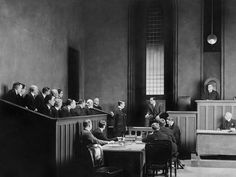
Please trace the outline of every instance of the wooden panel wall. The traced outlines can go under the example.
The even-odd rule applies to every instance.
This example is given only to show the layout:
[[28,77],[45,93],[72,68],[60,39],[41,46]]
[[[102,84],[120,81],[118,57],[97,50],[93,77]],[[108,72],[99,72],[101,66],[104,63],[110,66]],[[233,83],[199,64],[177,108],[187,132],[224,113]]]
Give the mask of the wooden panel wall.
[[197,129],[206,130],[215,130],[221,127],[221,126],[225,112],[230,112],[233,114],[233,118],[236,117],[236,101],[234,100],[197,100],[197,110],[198,114]]
[[83,129],[83,122],[85,119],[89,119],[92,121],[93,129],[97,128],[98,126],[98,122],[101,120],[107,120],[107,115],[103,114],[97,114],[99,115],[81,116],[74,117],[59,119],[57,119],[56,126],[56,160],[57,164],[63,164],[70,161],[74,158],[76,159],[80,157],[75,157],[75,156],[80,154],[76,154],[76,149],[78,146],[78,136]]
[[181,150],[182,152],[187,154],[188,153],[196,152],[196,128],[197,116],[197,112],[193,111],[168,111],[169,117],[175,118],[174,119],[176,123],[179,127],[181,132]]

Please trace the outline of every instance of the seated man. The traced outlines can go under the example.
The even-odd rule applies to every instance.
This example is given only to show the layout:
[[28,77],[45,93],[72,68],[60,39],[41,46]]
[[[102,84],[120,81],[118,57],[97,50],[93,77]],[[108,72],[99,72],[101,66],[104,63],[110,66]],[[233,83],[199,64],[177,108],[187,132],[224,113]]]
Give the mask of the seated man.
[[53,117],[52,112],[52,107],[54,106],[55,102],[55,97],[50,94],[46,96],[44,100],[44,104],[40,110],[41,113],[46,115],[49,116]]
[[92,127],[92,123],[90,119],[88,119],[84,121],[83,124],[83,128],[84,128],[82,132],[81,141],[82,139],[82,145],[85,146],[93,144],[98,144],[102,145],[110,143],[110,141],[109,141],[98,139],[91,133]]
[[162,112],[161,111],[161,104],[157,103],[155,99],[153,98],[155,97],[151,97],[150,100],[150,104],[148,105],[147,114],[146,113],[145,117],[148,121],[146,122],[150,122],[148,123],[150,124],[145,126],[149,126],[154,122],[156,121],[154,120],[161,118],[159,117]]
[[27,96],[24,97],[25,106],[29,109],[34,111],[38,111],[37,108],[37,104],[35,103],[37,103],[35,99],[38,94],[39,91],[37,86],[35,85],[31,85],[29,89],[29,93],[25,95]]
[[86,113],[85,104],[85,100],[80,99],[78,102],[78,105],[76,105],[76,108],[72,110],[71,110],[73,115],[77,116],[81,116],[88,115]]
[[62,107],[61,112],[61,117],[68,117],[73,116],[72,111],[70,111],[76,107],[76,103],[75,100],[70,99],[69,98],[66,102],[64,107]]
[[177,148],[176,144],[172,142],[170,137],[166,134],[161,132],[160,130],[160,126],[158,122],[153,122],[151,126],[153,130],[153,133],[148,135],[148,136],[142,139],[143,142],[147,143],[151,142],[150,143],[157,141],[155,140],[170,140],[172,144],[172,154],[173,156],[177,156],[178,152],[177,154]]
[[208,100],[219,100],[220,98],[218,92],[213,89],[213,85],[211,84],[210,83],[207,87],[207,93],[204,94],[203,99]]
[[236,124],[236,120],[232,119],[232,113],[228,112],[225,113],[227,114],[225,114],[222,126],[222,129],[234,130],[235,132]]
[[86,114],[88,115],[92,115],[96,114],[96,112],[93,108],[93,100],[92,99],[88,99],[86,105]]
[[100,122],[99,120],[98,128],[97,128],[92,132],[95,137],[99,139],[109,141],[113,140],[117,140],[117,138],[110,139],[105,136],[104,131],[106,127],[106,121],[105,120],[101,120]]

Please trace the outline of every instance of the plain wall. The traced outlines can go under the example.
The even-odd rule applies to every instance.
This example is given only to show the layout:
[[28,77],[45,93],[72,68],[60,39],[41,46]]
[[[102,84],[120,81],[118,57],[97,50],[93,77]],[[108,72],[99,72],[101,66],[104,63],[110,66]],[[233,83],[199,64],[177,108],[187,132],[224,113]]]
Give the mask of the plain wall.
[[84,10],[83,12],[85,20],[85,53],[84,70],[85,68],[85,82],[84,87],[86,99],[98,97],[100,98],[100,103],[104,110],[112,110],[117,104],[117,100],[127,100],[127,79],[128,35],[128,10],[129,0],[86,0]]
[[1,87],[0,94],[3,94],[5,88],[11,88],[13,82],[18,81],[25,83],[28,87],[32,84],[38,85],[40,89],[45,86],[53,88],[63,88],[66,98],[67,94],[67,48],[69,45],[79,50],[83,47],[83,30],[80,1],[70,0],[44,0],[40,1],[32,0],[1,0],[0,13],[0,36],[1,40],[0,47],[0,83]]

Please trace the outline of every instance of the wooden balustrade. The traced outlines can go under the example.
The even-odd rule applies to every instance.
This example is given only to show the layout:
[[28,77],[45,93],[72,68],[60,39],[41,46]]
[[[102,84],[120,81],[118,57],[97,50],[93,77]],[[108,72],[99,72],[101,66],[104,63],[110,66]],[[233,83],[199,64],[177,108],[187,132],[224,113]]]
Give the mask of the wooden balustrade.
[[[78,159],[80,155],[76,153],[78,145],[78,136],[82,130],[82,124],[85,119],[90,119],[93,125],[93,129],[97,128],[99,120],[107,120],[107,114],[100,114],[85,116],[78,116],[63,118],[52,118],[11,103],[4,100],[0,99],[0,112],[1,116],[0,121],[0,141],[4,142],[0,152],[0,164],[4,164],[4,168],[0,167],[0,174],[17,176],[34,176],[38,177],[43,176],[60,176],[60,168],[73,160]],[[20,173],[16,175],[12,173],[15,172]]]

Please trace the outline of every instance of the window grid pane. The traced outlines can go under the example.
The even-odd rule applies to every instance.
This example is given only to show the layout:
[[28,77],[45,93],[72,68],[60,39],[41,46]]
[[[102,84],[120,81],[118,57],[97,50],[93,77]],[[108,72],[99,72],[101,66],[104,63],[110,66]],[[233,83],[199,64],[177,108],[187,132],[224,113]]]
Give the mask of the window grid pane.
[[164,52],[163,31],[163,14],[160,8],[153,6],[148,9],[147,20],[147,27],[146,40],[147,44],[146,53],[146,95],[164,95]]

